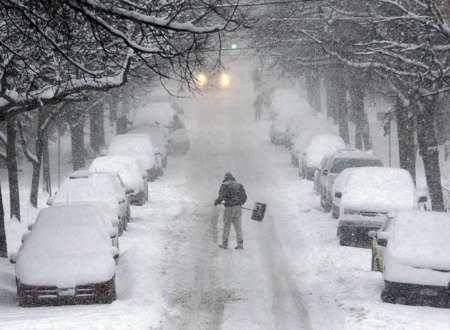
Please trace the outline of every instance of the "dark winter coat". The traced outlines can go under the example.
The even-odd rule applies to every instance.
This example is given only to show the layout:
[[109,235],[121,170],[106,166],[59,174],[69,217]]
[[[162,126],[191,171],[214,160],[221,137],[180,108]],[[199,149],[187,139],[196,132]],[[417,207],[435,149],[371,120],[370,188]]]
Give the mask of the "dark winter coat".
[[219,191],[219,195],[215,202],[216,205],[224,202],[225,207],[237,206],[241,206],[246,202],[247,198],[246,192],[243,186],[234,179],[229,179],[224,181],[221,186]]

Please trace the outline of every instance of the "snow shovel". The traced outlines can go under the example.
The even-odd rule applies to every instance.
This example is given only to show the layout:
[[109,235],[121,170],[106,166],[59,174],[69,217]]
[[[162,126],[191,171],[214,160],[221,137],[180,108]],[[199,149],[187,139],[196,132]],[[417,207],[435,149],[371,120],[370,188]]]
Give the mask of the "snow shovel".
[[265,215],[266,208],[266,204],[258,202],[255,202],[254,208],[252,209],[244,207],[241,208],[243,209],[252,211],[251,219],[257,221],[261,222],[263,219]]

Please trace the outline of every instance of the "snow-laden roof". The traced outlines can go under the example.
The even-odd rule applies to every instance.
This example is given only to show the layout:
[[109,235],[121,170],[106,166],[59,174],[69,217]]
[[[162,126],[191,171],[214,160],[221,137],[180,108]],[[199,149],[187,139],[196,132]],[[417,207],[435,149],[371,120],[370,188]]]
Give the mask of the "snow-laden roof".
[[398,212],[392,224],[392,230],[388,245],[389,254],[399,262],[403,264],[417,267],[450,270],[450,214],[442,212],[409,211],[411,212]]
[[341,207],[351,209],[382,212],[400,210],[412,210],[415,206],[415,188],[414,183],[408,171],[399,168],[377,167],[362,167],[354,169],[348,178],[341,202]]
[[130,134],[116,135],[111,142],[108,148],[108,155],[113,155],[128,156],[136,158],[139,162],[141,166],[147,170],[152,168],[155,164],[155,159],[154,155],[155,149],[152,144],[148,135],[143,133],[136,133]]
[[176,113],[176,112],[169,102],[156,102],[145,106],[141,108],[136,111],[132,122],[136,125],[147,124],[151,124],[158,123],[164,126],[169,126],[173,119],[173,117]]
[[123,156],[105,156],[101,157],[98,157],[94,159],[89,168],[90,171],[95,172],[105,172],[117,174],[119,175],[125,186],[134,189],[136,192],[144,189],[144,185],[142,177],[145,173],[135,158]]
[[63,183],[61,187],[53,199],[53,204],[57,203],[61,204],[75,202],[107,202],[116,204],[119,200],[123,198],[124,194],[122,187],[120,187],[116,181],[107,176],[102,176],[91,176],[87,178],[74,178],[76,179],[67,178]]
[[336,135],[330,134],[320,134],[312,137],[311,141],[305,150],[307,166],[312,167],[319,167],[323,157],[329,156],[338,150],[345,148],[345,143],[341,137]]
[[114,277],[115,264],[111,251],[112,247],[110,238],[105,229],[99,222],[98,214],[94,208],[86,206],[77,206],[53,207],[44,209],[40,212],[30,235],[26,238],[19,251],[16,264],[16,276],[23,284],[34,285],[45,285],[63,287],[74,287],[75,285],[106,281]]

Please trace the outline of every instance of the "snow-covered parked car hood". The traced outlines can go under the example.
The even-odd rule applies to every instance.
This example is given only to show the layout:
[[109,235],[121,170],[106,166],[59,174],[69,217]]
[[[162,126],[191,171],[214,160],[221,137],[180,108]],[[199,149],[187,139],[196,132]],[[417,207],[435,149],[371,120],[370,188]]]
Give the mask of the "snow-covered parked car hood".
[[25,285],[45,285],[63,287],[72,287],[76,285],[107,281],[114,276],[115,267],[110,238],[104,228],[97,226],[89,219],[82,218],[83,215],[88,216],[84,209],[71,207],[71,211],[60,214],[51,208],[45,209],[45,213],[41,212],[31,232],[26,238],[18,252],[16,264],[16,277]]
[[450,271],[450,214],[441,212],[409,211],[411,212],[398,212],[392,226],[391,237],[388,238],[388,245],[386,249],[386,255],[394,259],[399,263],[415,267]]
[[98,157],[94,159],[89,168],[89,171],[96,172],[106,172],[115,174],[116,173],[119,175],[124,184],[127,188],[131,188],[137,192],[143,190],[144,186],[143,177],[146,173],[141,168],[135,158],[123,156],[104,156],[102,157]]
[[349,174],[341,201],[341,207],[350,209],[367,211],[384,212],[399,210],[411,210],[415,208],[415,188],[414,183],[409,173],[405,170],[397,168],[369,167],[363,167],[361,168],[356,168]]

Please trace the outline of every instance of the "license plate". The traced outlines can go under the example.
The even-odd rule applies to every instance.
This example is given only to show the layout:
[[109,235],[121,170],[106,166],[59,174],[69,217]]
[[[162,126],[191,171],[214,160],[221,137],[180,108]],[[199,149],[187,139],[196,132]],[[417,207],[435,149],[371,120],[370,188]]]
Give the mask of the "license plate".
[[437,290],[435,289],[425,288],[420,290],[420,294],[426,296],[437,296],[438,294]]
[[61,296],[74,296],[75,294],[75,288],[61,288],[59,289],[58,290],[58,295]]

